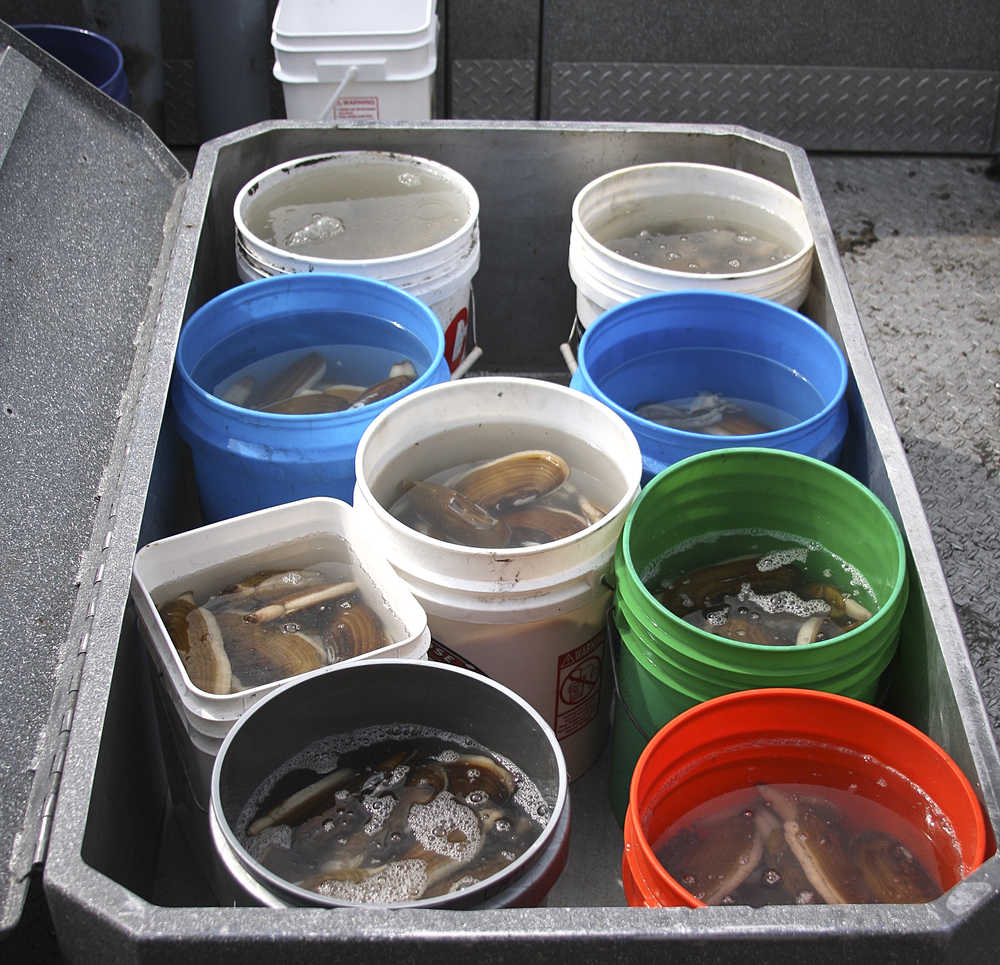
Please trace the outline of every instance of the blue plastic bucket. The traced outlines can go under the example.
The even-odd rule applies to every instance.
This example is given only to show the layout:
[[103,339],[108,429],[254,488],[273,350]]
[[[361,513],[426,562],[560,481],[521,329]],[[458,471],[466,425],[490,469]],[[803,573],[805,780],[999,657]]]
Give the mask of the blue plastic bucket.
[[[685,291],[654,294],[619,305],[602,314],[585,332],[578,348],[578,366],[570,385],[608,405],[626,421],[639,442],[643,460],[643,484],[671,464],[699,452],[741,446],[777,448],[834,463],[839,456],[848,420],[845,396],[848,372],[843,352],[823,329],[796,311],[765,299],[734,293]],[[762,433],[742,435],[714,435],[668,427],[636,415],[635,408],[646,403],[695,397],[702,391],[754,402],[783,413],[787,426]]]
[[131,107],[130,94],[121,51],[115,43],[100,34],[77,27],[47,24],[25,24],[15,28],[31,41],[125,107]]
[[[394,401],[411,392],[449,379],[441,325],[428,307],[399,288],[370,279],[347,275],[316,273],[272,277],[230,289],[200,307],[186,322],[179,337],[171,399],[181,436],[190,446],[204,517],[211,522],[306,497],[330,496],[351,502],[355,481],[354,457],[358,441],[370,422]],[[392,354],[413,361],[419,377],[402,391],[359,408],[315,415],[289,415],[259,411],[228,403],[210,390],[231,374],[256,361],[286,351],[329,345],[350,346],[358,357]],[[366,377],[373,382],[385,376],[374,371]]]

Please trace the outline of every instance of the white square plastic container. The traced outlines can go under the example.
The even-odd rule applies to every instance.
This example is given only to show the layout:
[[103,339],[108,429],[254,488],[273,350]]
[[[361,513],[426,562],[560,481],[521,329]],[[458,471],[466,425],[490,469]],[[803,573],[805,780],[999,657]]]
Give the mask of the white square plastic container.
[[337,664],[344,665],[376,657],[425,659],[430,640],[426,615],[403,581],[382,557],[371,550],[373,540],[362,529],[349,504],[327,497],[313,497],[229,519],[148,544],[135,555],[130,593],[138,611],[140,628],[161,681],[183,727],[198,750],[212,756],[237,719],[259,699],[291,678],[225,695],[207,693],[192,684],[156,607],[188,589],[198,595],[215,591],[265,566],[301,567],[323,560],[351,565],[365,601],[378,613],[393,643]]

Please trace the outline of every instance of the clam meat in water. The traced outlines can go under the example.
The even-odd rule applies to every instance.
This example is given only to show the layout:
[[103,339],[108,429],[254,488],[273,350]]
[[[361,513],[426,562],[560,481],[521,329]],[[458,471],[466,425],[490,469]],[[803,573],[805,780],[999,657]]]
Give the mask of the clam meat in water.
[[683,887],[707,905],[721,904],[748,878],[757,866],[763,853],[763,839],[750,813],[736,813],[719,816],[696,829],[687,828],[674,835],[658,855],[662,864]]
[[527,503],[558,488],[570,477],[570,467],[561,456],[546,450],[524,450],[486,462],[464,473],[453,485],[456,490],[475,503],[489,510],[499,511]]
[[913,903],[932,901],[944,891],[940,880],[898,838],[873,824],[891,820],[890,814],[850,792],[817,786],[780,787],[758,784],[758,800],[747,799],[746,792],[732,792],[699,809],[701,816],[669,830],[653,848],[665,869],[690,892],[707,904],[743,904],[755,907],[780,904]]
[[433,527],[434,536],[441,532],[439,537],[464,545],[479,547],[498,548],[508,545],[509,529],[506,523],[463,494],[446,486],[423,481],[407,481],[406,495],[419,515]]
[[[548,450],[535,449],[520,451],[473,465],[465,465],[443,470],[425,480],[404,480],[402,494],[388,509],[403,522],[435,538],[463,545],[487,548],[517,548],[547,543],[575,535],[601,520],[607,512],[570,480],[571,467],[561,456]],[[599,487],[600,482],[580,471],[580,480],[589,480],[589,488]]]
[[641,404],[634,409],[637,416],[667,427],[685,431],[717,435],[744,435],[770,432],[775,427],[765,425],[748,414],[741,404],[716,393],[702,392],[686,402],[654,402]]
[[[270,870],[297,885],[335,899],[382,904],[442,895],[474,883],[510,865],[539,835],[545,823],[538,806],[537,788],[521,773],[517,777],[487,751],[470,750],[466,739],[406,724],[413,736],[352,745],[337,755],[322,753],[335,763],[325,775],[296,766],[296,757],[264,784],[264,796],[251,798],[235,828],[248,852]],[[307,755],[313,759],[315,743]]]
[[190,591],[164,603],[158,612],[193,686],[208,693],[228,694],[295,676],[387,645],[392,642],[379,615],[362,601],[357,583],[352,580],[332,580],[319,569],[257,571],[207,599],[201,606]]
[[832,638],[854,629],[873,615],[858,602],[845,595],[831,583],[805,583],[805,569],[797,563],[769,566],[766,557],[741,557],[681,574],[658,589],[651,582],[650,590],[663,605],[685,621],[710,633],[740,642],[772,646],[801,646]]

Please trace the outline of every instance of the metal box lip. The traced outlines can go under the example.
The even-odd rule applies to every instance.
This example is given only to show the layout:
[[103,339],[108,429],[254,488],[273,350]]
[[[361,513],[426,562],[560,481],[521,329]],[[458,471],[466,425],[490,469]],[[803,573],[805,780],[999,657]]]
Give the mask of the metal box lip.
[[[638,956],[653,958],[674,945],[697,961],[739,956],[764,936],[778,934],[796,947],[835,939],[840,947],[875,956],[889,954],[893,942],[937,951],[967,929],[969,914],[1000,904],[995,894],[996,856],[964,882],[928,906],[864,906],[863,914],[841,908],[717,909],[544,908],[460,913],[373,910],[333,916],[327,911],[209,908],[167,908],[146,902],[81,861],[82,839],[122,616],[118,608],[99,599],[92,634],[103,646],[91,647],[80,686],[85,698],[77,706],[46,870],[46,887],[72,921],[85,913],[114,918],[109,927],[130,941],[171,943],[189,950],[225,947],[234,956],[262,946],[276,935],[334,946],[376,948],[390,960],[453,951],[457,959],[501,960],[533,954],[552,960],[589,956],[615,960],[625,941]],[[997,751],[916,489],[876,374],[804,150],[733,126],[445,121],[422,124],[371,125],[372,131],[465,133],[502,139],[504,132],[526,135],[636,134],[747,139],[785,155],[799,194],[807,205],[822,272],[814,297],[826,300],[840,322],[843,345],[855,377],[854,394],[867,413],[879,450],[884,463],[884,485],[891,489],[927,600],[927,607],[940,635],[945,679],[961,705],[975,774],[970,774],[994,827],[999,823]],[[328,127],[297,122],[267,122],[208,143],[202,148],[182,207],[181,222],[167,271],[152,356],[168,366],[178,329],[191,305],[191,275],[217,166],[225,151],[240,153],[251,139],[276,132],[329,131]],[[140,532],[148,468],[126,464],[121,480],[125,515],[120,524]],[[502,952],[480,944],[490,938],[504,939]],[[117,555],[108,566],[121,568],[125,557]],[[124,566],[124,598],[131,559]],[[363,134],[367,126],[358,124],[350,133]],[[148,432],[138,442],[149,446]]]

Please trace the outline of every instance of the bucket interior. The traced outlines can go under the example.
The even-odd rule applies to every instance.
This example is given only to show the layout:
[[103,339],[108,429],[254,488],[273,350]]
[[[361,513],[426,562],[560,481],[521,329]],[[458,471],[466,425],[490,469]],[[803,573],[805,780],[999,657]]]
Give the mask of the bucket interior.
[[[315,741],[372,727],[389,739],[398,725],[414,724],[468,738],[519,767],[538,790],[544,810],[549,816],[541,837],[507,867],[503,879],[530,865],[544,846],[566,802],[566,772],[562,756],[534,714],[495,685],[471,674],[416,661],[375,661],[366,665],[316,674],[274,694],[241,720],[223,747],[213,778],[213,806],[225,822],[228,838],[255,790],[271,773]],[[495,876],[461,892],[471,902],[498,890],[502,884]],[[241,855],[241,860],[259,880],[274,884],[277,879]],[[311,898],[317,904],[341,904],[316,895]],[[295,889],[285,886],[284,893],[295,895]]]

